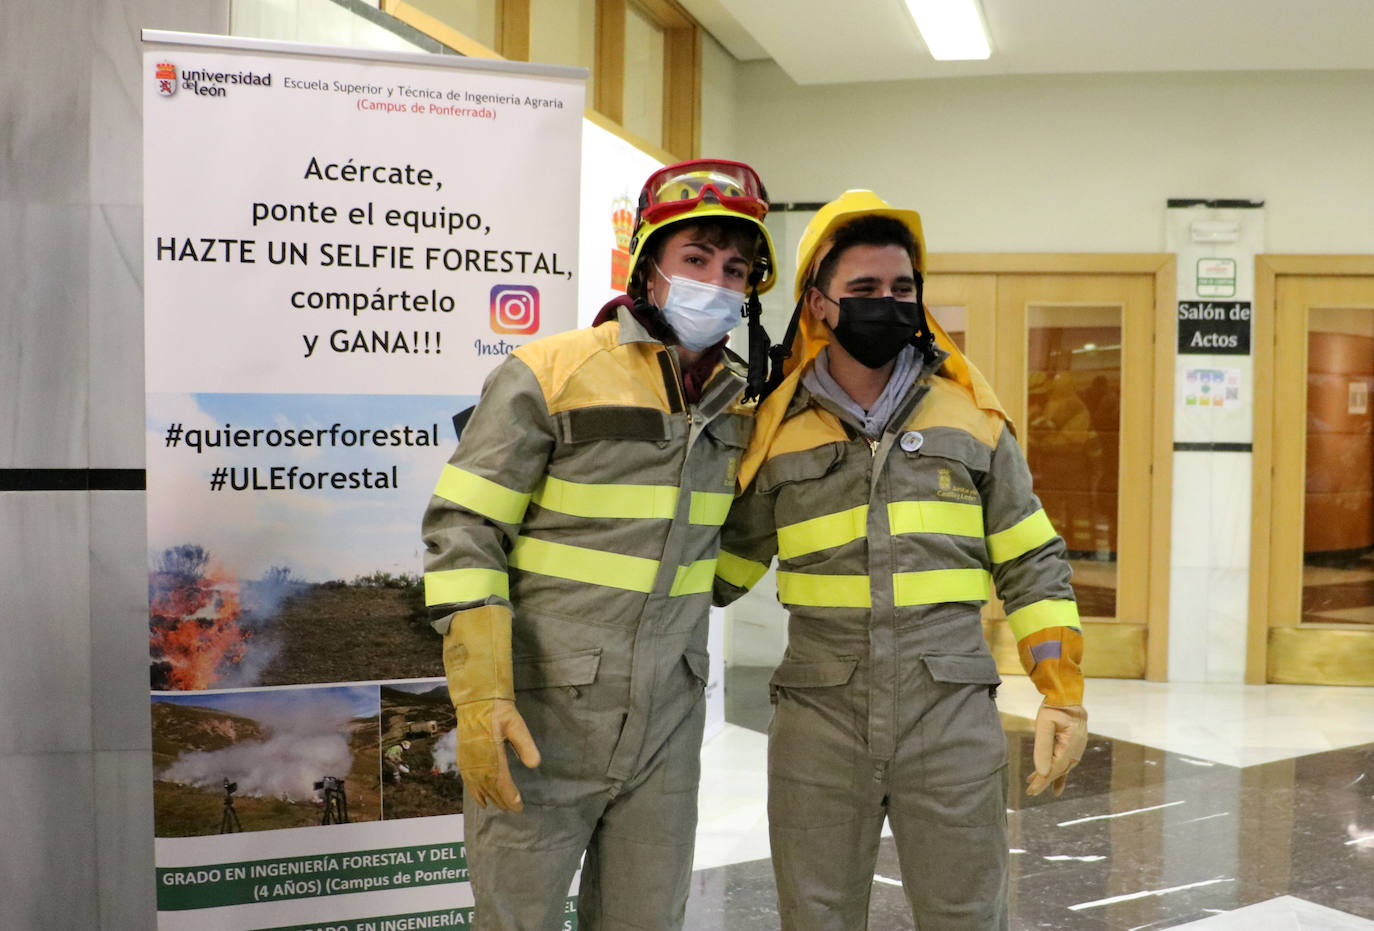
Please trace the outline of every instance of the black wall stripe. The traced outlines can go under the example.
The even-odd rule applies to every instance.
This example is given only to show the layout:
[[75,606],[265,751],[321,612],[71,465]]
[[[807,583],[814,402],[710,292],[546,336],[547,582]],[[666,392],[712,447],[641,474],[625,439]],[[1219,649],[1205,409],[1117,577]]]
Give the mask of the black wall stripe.
[[1215,443],[1199,442],[1178,442],[1173,445],[1174,451],[1199,452],[1234,452],[1249,453],[1253,451],[1252,443],[1231,443],[1219,442]]
[[1265,202],[1252,200],[1237,199],[1170,198],[1167,202],[1167,208],[1185,208],[1199,206],[1221,209],[1253,209],[1263,207]]
[[21,469],[0,469],[0,491],[83,491],[87,490],[112,491],[146,491],[146,472],[142,469]]

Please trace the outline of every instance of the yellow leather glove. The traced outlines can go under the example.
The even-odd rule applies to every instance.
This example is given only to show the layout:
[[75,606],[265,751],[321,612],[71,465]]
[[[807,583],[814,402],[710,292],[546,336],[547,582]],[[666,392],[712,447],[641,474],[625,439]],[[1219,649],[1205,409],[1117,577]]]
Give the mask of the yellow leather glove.
[[1027,777],[1027,795],[1035,796],[1052,784],[1055,797],[1061,795],[1067,782],[1067,773],[1081,761],[1087,742],[1087,713],[1082,705],[1062,706],[1042,705],[1036,717],[1033,756],[1035,771]]
[[443,659],[450,695],[457,713],[457,762],[464,785],[478,806],[490,804],[507,811],[520,811],[524,807],[510,774],[505,744],[509,742],[527,769],[540,765],[540,754],[514,701],[510,611],[502,606],[489,605],[454,614],[444,638]]
[[1036,718],[1033,757],[1036,771],[1027,777],[1027,795],[1037,795],[1052,783],[1056,797],[1064,791],[1067,774],[1080,760],[1087,745],[1087,714],[1083,706],[1083,678],[1080,666],[1083,652],[1083,637],[1078,627],[1064,625],[1041,629],[1017,641],[1022,666],[1045,698]]

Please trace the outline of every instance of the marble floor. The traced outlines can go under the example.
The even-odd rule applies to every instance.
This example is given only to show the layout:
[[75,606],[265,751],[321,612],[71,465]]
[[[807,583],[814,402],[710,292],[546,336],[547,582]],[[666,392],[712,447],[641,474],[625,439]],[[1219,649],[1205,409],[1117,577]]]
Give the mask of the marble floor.
[[[1092,734],[1087,752],[1062,796],[1025,797],[1019,788],[1031,766],[1031,722],[1040,699],[1025,677],[1007,677],[998,695],[1010,759],[1011,929],[1135,931],[1182,927],[1204,931],[1374,931],[1374,688],[1170,684],[1089,679],[1086,698]],[[766,668],[732,667],[726,678],[727,726],[705,745],[696,864],[686,926],[693,931],[752,931],[778,928],[767,840],[764,763],[769,711]],[[912,930],[891,839],[884,839],[874,879],[869,920],[873,931]]]

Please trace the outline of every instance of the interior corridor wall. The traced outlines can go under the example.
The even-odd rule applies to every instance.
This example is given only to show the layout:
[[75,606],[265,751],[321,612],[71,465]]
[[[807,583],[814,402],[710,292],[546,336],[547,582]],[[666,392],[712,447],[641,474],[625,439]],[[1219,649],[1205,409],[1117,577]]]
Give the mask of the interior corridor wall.
[[[0,929],[146,931],[155,926],[148,677],[144,449],[141,100],[143,95],[141,28],[230,35],[230,0],[48,0],[42,3],[0,2],[0,278],[0,692]],[[439,49],[413,35],[407,42],[327,0],[269,4],[233,3],[249,34],[368,47]],[[195,160],[197,141],[188,137],[174,156]],[[185,347],[190,354],[215,351],[208,345]]]
[[[1374,122],[1364,117],[1374,99],[1374,71],[1031,76],[798,86],[773,62],[736,64],[736,151],[758,168],[775,203],[825,202],[847,188],[870,187],[892,202],[921,210],[928,246],[932,252],[1165,252],[1165,204],[1170,197],[1247,198],[1266,202],[1266,253],[1374,253],[1374,169]],[[773,664],[782,656],[785,616],[768,586],[771,576],[727,614],[727,659],[736,664]],[[792,281],[796,247],[810,212],[776,212],[768,219],[780,256],[782,282]],[[779,287],[764,298],[766,326],[779,339],[792,310],[791,287]],[[1197,532],[1213,539],[1236,539],[1233,527],[1200,527]],[[1209,679],[1209,671],[1191,663],[1185,677]],[[1248,563],[1248,551],[1226,561]]]

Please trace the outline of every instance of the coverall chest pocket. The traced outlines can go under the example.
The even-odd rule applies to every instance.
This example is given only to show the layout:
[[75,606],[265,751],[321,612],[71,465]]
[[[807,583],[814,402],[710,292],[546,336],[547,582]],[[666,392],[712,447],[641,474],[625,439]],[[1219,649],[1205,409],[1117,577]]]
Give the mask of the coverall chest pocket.
[[922,751],[918,760],[923,784],[930,787],[957,785],[981,780],[1006,765],[1006,740],[993,694],[1001,681],[994,658],[987,652],[969,653],[925,654],[922,659],[932,693],[920,725]]
[[740,414],[724,413],[709,421],[702,432],[707,446],[702,478],[705,483],[699,487],[705,490],[733,493],[741,459],[750,439],[753,425],[752,417]]
[[981,504],[981,494],[978,488],[979,479],[991,466],[991,450],[970,435],[959,430],[939,428],[920,432],[923,441],[913,449],[900,451],[908,466],[904,471],[911,486],[900,490],[905,494],[923,500],[940,500],[968,504]]
[[[603,772],[609,761],[610,751],[619,732],[620,713],[597,712],[590,690],[596,681],[602,650],[593,648],[567,653],[536,657],[516,657],[512,666],[517,707],[523,717],[541,754],[541,771],[555,783],[561,778],[578,778],[595,774],[598,759]],[[597,742],[608,745],[603,755],[595,751]],[[521,765],[512,758],[512,770]],[[602,732],[612,730],[609,738]]]

